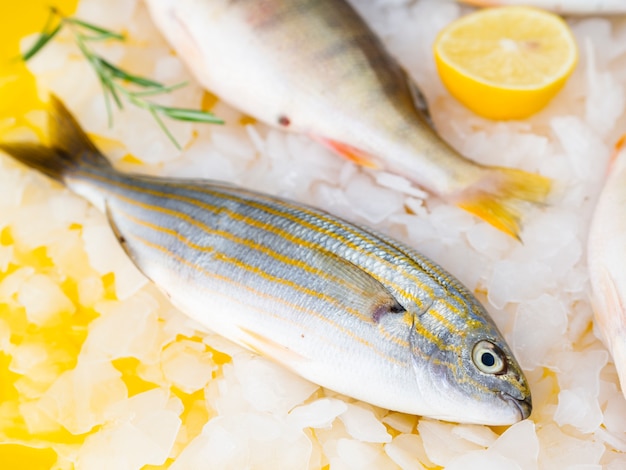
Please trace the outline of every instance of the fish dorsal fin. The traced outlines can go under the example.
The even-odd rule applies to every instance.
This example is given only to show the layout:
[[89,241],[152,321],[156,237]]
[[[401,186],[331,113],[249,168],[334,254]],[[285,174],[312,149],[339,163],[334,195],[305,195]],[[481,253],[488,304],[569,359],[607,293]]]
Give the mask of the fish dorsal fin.
[[343,257],[329,251],[317,251],[312,257],[310,265],[321,268],[330,275],[326,281],[324,287],[330,296],[343,299],[344,303],[351,308],[356,310],[376,324],[387,314],[403,314],[406,310],[395,297],[384,285],[363,269]]
[[427,124],[435,131],[435,128],[429,108],[428,103],[422,91],[407,73],[405,71],[405,78],[416,109]]

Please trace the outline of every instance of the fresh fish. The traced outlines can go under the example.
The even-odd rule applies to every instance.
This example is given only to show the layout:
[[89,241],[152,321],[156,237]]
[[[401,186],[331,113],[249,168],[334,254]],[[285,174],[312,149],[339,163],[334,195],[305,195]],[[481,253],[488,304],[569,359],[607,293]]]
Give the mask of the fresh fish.
[[626,0],[458,0],[458,1],[476,6],[485,7],[516,5],[532,6],[559,13],[569,15],[603,15],[626,14]]
[[603,188],[597,203],[590,228],[588,243],[588,262],[592,291],[592,301],[596,324],[607,346],[613,357],[623,391],[626,397],[626,218],[624,212],[626,204],[626,150],[619,151],[624,145],[625,135],[619,143],[611,167],[611,171]]
[[341,0],[146,0],[154,22],[203,86],[231,104],[258,119],[281,128],[306,134],[361,165],[376,169],[383,169],[404,175],[431,192],[477,215],[503,231],[517,237],[520,229],[521,205],[525,202],[542,202],[550,189],[547,178],[513,169],[482,166],[463,157],[436,134],[414,100],[413,86],[397,62],[388,54],[380,41],[347,2]]
[[523,374],[496,325],[472,294],[447,272],[409,247],[316,209],[221,182],[169,179],[119,173],[108,163],[59,101],[53,98],[50,125],[50,147],[21,143],[1,143],[0,148],[20,161],[61,182],[105,212],[118,239],[138,268],[168,295],[175,305],[205,326],[251,350],[267,356],[313,382],[358,399],[393,410],[459,422],[507,425],[528,417],[531,411],[531,394]]

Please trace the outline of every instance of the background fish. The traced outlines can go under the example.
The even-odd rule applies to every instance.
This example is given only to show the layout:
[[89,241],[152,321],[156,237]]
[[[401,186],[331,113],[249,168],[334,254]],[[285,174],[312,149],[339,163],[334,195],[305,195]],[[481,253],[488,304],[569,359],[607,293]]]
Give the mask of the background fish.
[[623,211],[626,206],[626,152],[618,149],[612,163],[611,171],[598,200],[591,224],[588,243],[588,258],[590,278],[592,286],[592,298],[596,324],[601,333],[606,344],[613,357],[623,391],[626,397],[626,226],[626,218]]
[[218,333],[254,351],[270,357],[313,382],[385,408],[459,422],[506,425],[528,417],[531,411],[531,396],[525,377],[495,324],[471,293],[441,268],[407,246],[314,209],[219,182],[174,180],[119,173],[110,166],[58,100],[52,99],[53,113],[50,125],[50,145],[0,143],[0,148],[20,161],[62,182],[105,212],[121,244],[138,267],[186,313]]
[[518,237],[520,212],[519,204],[523,201],[542,202],[549,191],[548,179],[518,170],[482,166],[464,158],[436,134],[414,102],[414,88],[396,61],[388,54],[380,41],[348,3],[341,0],[200,0],[147,0],[154,22],[201,84],[231,104],[266,123],[308,135],[361,165],[400,173],[430,191],[479,216],[498,228]]
[[617,14],[626,14],[626,0],[523,0],[458,0],[464,3],[484,7],[502,6],[509,5],[521,5],[532,6],[552,11],[557,13],[579,15],[583,15],[606,14],[610,15]]

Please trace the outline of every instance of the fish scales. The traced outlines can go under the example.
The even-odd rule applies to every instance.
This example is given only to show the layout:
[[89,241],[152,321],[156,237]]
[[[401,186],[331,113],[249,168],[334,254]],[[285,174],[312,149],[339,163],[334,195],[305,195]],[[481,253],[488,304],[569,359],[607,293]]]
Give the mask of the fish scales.
[[[425,304],[432,305],[431,298],[442,297],[439,302],[453,308],[452,301],[456,299],[457,312],[461,319],[468,319],[472,312],[457,308],[461,295],[467,295],[465,289],[454,280],[442,273],[438,267],[417,253],[411,254],[419,269],[405,262],[406,254],[389,242],[376,241],[365,230],[335,221],[316,210],[308,210],[275,200],[263,203],[263,196],[240,190],[229,191],[227,187],[221,192],[202,188],[202,193],[211,196],[198,202],[202,210],[210,210],[225,216],[230,211],[229,219],[237,218],[240,226],[232,227],[231,231],[220,230],[220,236],[233,238],[232,232],[256,231],[246,238],[248,246],[251,240],[255,240],[254,249],[268,251],[271,246],[281,243],[281,253],[270,251],[274,260],[280,256],[283,263],[308,267],[300,257],[301,246],[332,251],[359,266],[375,278],[386,283],[387,287],[407,303],[413,302],[420,311]],[[179,185],[177,189],[169,192],[161,203],[153,205],[154,209],[162,213],[168,198],[182,199],[193,205],[195,192],[184,191],[185,187]],[[406,276],[418,288],[409,290],[392,280],[397,276],[403,280]],[[450,296],[450,300],[445,300],[443,287],[453,285],[458,294]],[[382,277],[377,273],[380,269],[370,270],[371,263],[383,263],[387,269]],[[145,188],[151,195],[158,194],[159,189]],[[329,243],[320,243],[317,238],[332,238]],[[214,236],[218,234],[214,228],[206,231]],[[265,244],[259,242],[271,235],[271,239]],[[293,250],[296,257],[283,256]],[[258,216],[251,212],[252,207],[257,209]],[[179,212],[179,216],[190,217],[184,212]],[[237,207],[243,207],[244,212],[238,211]],[[241,197],[246,192],[249,198]],[[227,206],[226,201],[235,203]]]
[[[413,266],[406,262],[406,254],[392,243],[374,239],[367,231],[335,220],[313,209],[305,211],[286,202],[272,200],[252,192],[227,188],[197,188],[192,185],[177,184],[165,189],[162,182],[151,183],[148,179],[139,187],[122,179],[105,179],[100,174],[94,175],[105,190],[119,194],[124,202],[123,209],[141,219],[145,228],[147,222],[156,227],[144,235],[128,230],[130,234],[149,242],[157,254],[164,255],[155,246],[169,247],[165,257],[176,254],[183,260],[195,260],[207,252],[190,247],[188,240],[203,239],[203,243],[224,266],[211,268],[223,277],[225,284],[217,289],[228,292],[229,285],[237,289],[230,297],[235,297],[242,284],[259,286],[251,293],[266,296],[271,302],[301,294],[304,302],[307,298],[343,308],[362,322],[369,323],[371,319],[349,305],[342,305],[340,290],[334,298],[326,293],[337,281],[319,268],[302,248],[304,243],[315,250],[325,250],[347,259],[381,282],[406,305],[413,301],[421,312],[427,304],[429,312],[426,327],[417,329],[424,355],[431,356],[435,350],[459,351],[447,340],[450,335],[461,333],[463,324],[472,316],[478,318],[473,309],[462,308],[469,293],[434,264],[414,253],[411,259],[420,261]],[[175,244],[157,237],[166,226],[177,226],[185,240],[175,239]],[[393,281],[394,277],[409,278],[414,284],[417,296]],[[247,244],[231,239],[230,233],[247,233]],[[391,340],[403,346],[408,345],[408,339],[395,333]],[[282,277],[287,271],[286,265],[298,267],[300,271],[289,271],[289,280]],[[314,314],[309,310],[299,309],[300,305],[285,304],[301,313]],[[384,263],[388,268],[380,275],[375,263]],[[336,327],[344,323],[327,319],[325,323]],[[270,247],[279,246],[281,259],[277,259],[279,254]],[[158,223],[165,210],[171,214]],[[129,209],[138,207],[136,202],[143,202],[138,211]],[[190,274],[189,282],[200,281]],[[238,284],[233,281],[242,277],[247,278]],[[404,272],[395,274],[404,263]],[[151,258],[154,253],[145,253],[144,257]],[[121,228],[121,222],[116,219],[116,225]],[[133,257],[137,259],[142,255],[135,253]],[[444,292],[444,285],[448,287],[449,293]]]
[[[183,234],[187,240],[205,239],[204,243],[214,248],[218,243],[222,248],[222,256],[233,256],[232,252],[242,252],[237,258],[245,258],[248,265],[265,266],[264,272],[278,277],[289,266],[294,266],[305,272],[353,288],[346,281],[323,271],[313,263],[309,252],[302,250],[303,245],[315,250],[323,250],[347,259],[384,283],[405,302],[416,301],[422,304],[438,292],[443,296],[443,290],[438,283],[413,266],[406,266],[404,273],[395,274],[401,264],[394,262],[404,254],[391,244],[378,242],[360,228],[342,223],[330,223],[324,215],[311,209],[307,213],[287,203],[259,203],[259,199],[252,199],[250,192],[246,197],[238,196],[227,189],[223,192],[217,189],[207,191],[184,185],[171,185],[165,193],[162,183],[135,185],[127,183],[122,179],[103,178],[101,174],[93,175],[82,171],[81,177],[101,185],[103,189],[119,197],[124,211],[138,218],[152,215],[154,219],[165,216],[158,229],[168,225],[178,227],[178,233]],[[393,276],[402,277],[408,274],[421,291],[417,297],[398,283],[393,283]],[[391,276],[381,276],[368,268],[375,262],[385,263]],[[178,247],[185,252],[184,259],[192,259],[196,257],[189,245]],[[246,233],[246,237],[235,237],[232,233]],[[222,239],[209,242],[208,237]],[[273,246],[280,246],[280,252],[274,250]],[[313,281],[306,279],[301,286]],[[151,223],[155,226],[155,220],[144,220]],[[163,239],[153,241],[163,243]]]
[[117,172],[101,155],[61,103],[53,97],[50,129],[52,146],[0,143],[0,149],[64,184],[105,212],[116,236],[134,263],[183,311],[203,325],[253,351],[269,357],[311,381],[381,407],[453,421],[489,424],[510,424],[529,416],[531,408],[530,390],[522,372],[492,319],[470,292],[442,268],[404,244],[311,207],[215,181],[165,179]]
[[[131,184],[113,180],[106,182],[98,178],[108,192],[112,186],[120,191],[123,211],[135,212],[141,227],[152,226],[147,233],[137,232],[127,227],[124,232],[141,240],[145,240],[155,253],[144,253],[145,258],[165,254],[166,258],[174,254],[181,260],[196,260],[206,253],[207,248],[224,267],[213,266],[211,270],[222,276],[225,285],[212,287],[226,293],[231,285],[237,288],[230,298],[238,297],[242,285],[255,285],[254,295],[264,295],[273,302],[299,294],[305,305],[286,304],[290,309],[308,316],[317,314],[311,310],[304,310],[307,298],[342,308],[362,322],[370,323],[371,319],[350,306],[342,304],[341,290],[335,298],[328,295],[328,277],[313,265],[307,253],[302,251],[300,243],[304,242],[351,260],[367,272],[370,257],[390,262],[402,252],[389,243],[375,243],[359,228],[335,222],[334,243],[323,243],[331,226],[312,210],[303,217],[301,211],[287,203],[279,204],[266,202],[264,207],[272,213],[253,208],[248,204],[253,201],[236,195],[236,191],[212,190],[209,194],[190,185],[179,185],[164,188],[162,183],[141,185],[141,189],[128,190]],[[416,281],[416,286],[427,291],[422,296],[429,300],[430,324],[418,331],[424,343],[424,354],[431,356],[434,349],[458,351],[454,344],[447,344],[447,337],[460,331],[461,322],[468,318],[459,300],[465,292],[457,292],[448,300],[432,301],[434,292],[440,285],[413,266],[411,277]],[[256,220],[261,228],[253,229],[246,239],[256,241],[256,247],[246,246],[218,235],[221,241],[206,239],[215,236],[215,227],[222,226],[224,233],[250,231],[250,220]],[[179,236],[170,241],[160,237],[165,227],[178,225],[181,218],[197,222],[184,228],[179,226]],[[263,249],[287,242],[289,247],[281,247],[281,254],[287,261],[277,260],[275,256],[263,256]],[[193,275],[196,270],[184,263],[179,269],[192,271],[187,277],[189,282],[203,282]],[[403,346],[409,345],[405,330],[403,336],[392,336],[393,341]],[[285,264],[296,265],[302,272],[289,271],[289,279],[284,279]],[[294,225],[300,236],[293,241],[287,240],[283,235],[290,233]],[[336,328],[347,322],[334,320],[330,317],[323,322]],[[203,239],[204,250],[189,246],[189,241]],[[165,219],[159,222],[165,207],[177,221]],[[182,199],[186,202],[177,209],[170,208],[172,199],[178,202]],[[214,208],[216,217],[207,218],[206,207]],[[402,300],[410,294],[393,289]],[[310,228],[304,229],[297,226],[305,220]],[[277,235],[270,227],[280,227],[282,232]],[[143,202],[139,211],[131,211],[138,207],[135,201]],[[422,260],[432,270],[436,269],[430,262]],[[142,255],[134,252],[133,259],[140,259]],[[244,217],[244,222],[235,220],[237,215]],[[168,247],[166,253],[154,247]],[[116,226],[121,229],[121,221],[115,220]],[[118,206],[109,202],[109,210]],[[448,320],[450,310],[456,314]],[[235,283],[241,276],[247,279]],[[220,210],[227,207],[230,214]],[[442,276],[443,280],[449,283],[450,279]],[[351,253],[345,248],[352,247]]]

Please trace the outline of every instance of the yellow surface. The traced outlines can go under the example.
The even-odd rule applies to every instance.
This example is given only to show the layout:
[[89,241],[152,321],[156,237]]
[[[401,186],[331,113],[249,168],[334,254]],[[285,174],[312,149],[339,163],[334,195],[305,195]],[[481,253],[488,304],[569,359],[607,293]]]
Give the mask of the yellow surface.
[[538,9],[523,7],[502,7],[477,11],[450,24],[437,37],[434,48],[435,59],[441,79],[452,95],[479,115],[494,119],[510,119],[525,118],[543,108],[563,86],[577,63],[577,49],[575,41],[568,26],[560,17]]
[[17,124],[23,123],[22,116],[29,111],[43,107],[37,96],[34,79],[19,58],[20,54],[19,43],[24,36],[41,31],[48,17],[50,5],[53,5],[66,14],[71,14],[76,8],[77,0],[25,0],[21,1],[0,1],[0,16],[3,20],[0,32],[0,122],[5,121],[0,129],[12,124],[14,118]]
[[2,444],[0,447],[0,463],[2,470],[46,470],[50,469],[57,459],[57,454],[51,449],[37,449],[20,445],[10,444]]
[[[40,31],[45,23],[52,3],[65,13],[73,12],[78,0],[28,0],[23,2],[6,1],[0,2],[0,18],[4,19],[0,33],[0,132],[26,123],[23,119],[25,113],[43,107],[37,96],[34,79],[20,59],[19,41],[22,37]],[[61,429],[48,429],[45,436],[49,442],[45,442],[44,436],[29,433],[23,417],[17,407],[25,403],[24,391],[46,386],[48,375],[42,372],[38,378],[28,378],[10,370],[11,357],[1,352],[0,357],[0,434],[4,443],[0,447],[0,467],[8,470],[17,469],[46,470],[51,468],[57,460],[57,454],[53,448],[53,442],[72,443],[72,438]],[[62,324],[43,329],[35,329],[25,321],[24,314],[2,305],[0,309],[0,319],[11,327],[11,344],[17,345],[27,341],[38,341],[50,345],[47,350],[50,360],[41,366],[56,372],[73,366],[82,338],[74,335],[75,330]],[[22,262],[39,270],[46,268],[50,261],[45,252],[19,253]],[[5,228],[0,235],[0,244],[7,246],[13,243],[11,233]],[[6,442],[9,440],[21,441],[21,444]],[[72,286],[66,285],[67,290],[71,291]],[[0,278],[10,274],[11,269]]]

